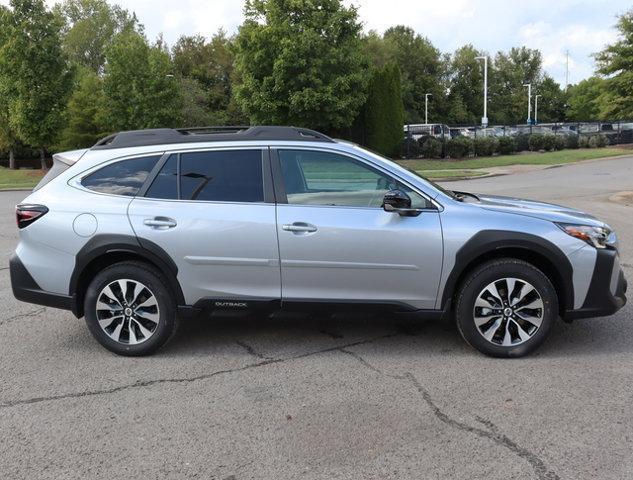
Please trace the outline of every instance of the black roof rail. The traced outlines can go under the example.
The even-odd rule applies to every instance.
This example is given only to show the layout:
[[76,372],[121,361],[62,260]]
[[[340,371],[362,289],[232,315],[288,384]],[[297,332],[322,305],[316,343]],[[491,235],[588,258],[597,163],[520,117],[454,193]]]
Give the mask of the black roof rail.
[[98,141],[91,149],[96,150],[168,144],[241,141],[303,141],[335,143],[333,139],[319,132],[304,128],[280,126],[213,126],[178,129],[165,128],[130,131],[125,131],[110,135]]

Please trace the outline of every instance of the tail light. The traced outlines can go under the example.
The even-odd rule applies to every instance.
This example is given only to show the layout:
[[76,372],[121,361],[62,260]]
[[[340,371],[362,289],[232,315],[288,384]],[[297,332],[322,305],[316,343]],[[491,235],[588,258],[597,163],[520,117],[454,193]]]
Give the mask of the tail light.
[[49,211],[47,207],[42,205],[16,205],[16,215],[17,225],[19,229],[24,228],[43,216]]

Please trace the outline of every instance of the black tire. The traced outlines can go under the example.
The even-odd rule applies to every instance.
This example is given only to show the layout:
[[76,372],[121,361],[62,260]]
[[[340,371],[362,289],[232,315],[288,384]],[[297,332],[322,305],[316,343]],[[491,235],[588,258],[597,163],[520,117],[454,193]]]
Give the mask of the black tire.
[[[460,333],[467,343],[484,354],[495,357],[510,358],[522,357],[533,351],[541,345],[547,337],[553,323],[558,316],[558,300],[556,290],[546,275],[530,263],[521,260],[509,258],[491,260],[477,267],[467,274],[458,292],[455,309],[456,323]],[[542,315],[541,325],[533,331],[530,338],[520,343],[521,339],[516,338],[517,345],[504,346],[500,344],[499,334],[503,334],[508,327],[516,337],[519,333],[515,324],[502,314],[501,326],[492,340],[485,339],[483,333],[488,325],[494,325],[494,319],[480,328],[475,324],[475,303],[486,287],[497,280],[500,282],[498,292],[502,298],[503,287],[505,278],[514,278],[530,284],[540,296],[544,308],[535,310],[537,316]],[[515,313],[514,318],[523,321]],[[528,327],[533,328],[532,324],[526,323]],[[501,307],[498,311],[504,311]],[[486,333],[493,330],[488,329]]]
[[[107,349],[119,355],[128,356],[140,356],[152,354],[170,340],[176,332],[178,324],[176,316],[176,304],[174,296],[166,282],[155,268],[142,262],[127,261],[118,263],[106,268],[95,276],[88,287],[85,297],[84,309],[86,323],[91,333],[98,342]],[[157,325],[153,322],[142,321],[148,328],[154,330],[140,343],[134,344],[130,343],[132,337],[127,327],[123,326],[120,341],[116,341],[104,331],[99,322],[97,310],[97,302],[103,290],[114,282],[124,279],[138,282],[148,289],[141,292],[146,296],[153,295],[158,310],[153,316],[158,319]],[[137,322],[133,328],[135,332],[140,332]],[[125,334],[127,330],[128,343],[125,342]],[[133,323],[128,321],[129,326]]]

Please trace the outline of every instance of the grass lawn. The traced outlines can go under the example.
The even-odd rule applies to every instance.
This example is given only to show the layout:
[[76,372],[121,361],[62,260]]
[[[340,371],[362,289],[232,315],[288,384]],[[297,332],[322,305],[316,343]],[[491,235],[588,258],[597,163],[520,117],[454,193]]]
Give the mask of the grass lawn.
[[460,160],[397,160],[400,164],[415,171],[428,173],[429,170],[463,170],[514,165],[554,165],[621,155],[633,155],[633,151],[619,148],[603,148],[601,149],[588,149],[566,150],[542,153],[531,153],[499,156],[493,157],[483,157]]
[[464,170],[450,169],[448,170],[416,170],[419,174],[428,179],[433,179],[431,180],[440,179],[463,178],[481,176],[486,174],[486,171],[476,170]]
[[0,166],[0,190],[13,189],[31,189],[38,183],[46,172],[41,170],[26,169],[12,170]]

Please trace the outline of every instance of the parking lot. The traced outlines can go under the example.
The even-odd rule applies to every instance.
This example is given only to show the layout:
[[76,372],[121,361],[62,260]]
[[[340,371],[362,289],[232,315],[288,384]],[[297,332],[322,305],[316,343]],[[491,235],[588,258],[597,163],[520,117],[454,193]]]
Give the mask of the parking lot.
[[[633,308],[631,303],[611,318],[580,320],[570,325],[558,321],[544,347],[527,359],[503,360],[487,358],[466,346],[450,323],[381,316],[295,316],[198,319],[185,322],[177,337],[164,349],[150,358],[121,358],[106,351],[93,340],[84,324],[67,312],[16,302],[11,292],[7,261],[17,241],[13,208],[27,193],[0,192],[0,305],[0,479],[198,478],[203,479],[511,479],[633,479]],[[633,198],[622,192],[633,191],[633,156],[491,178],[450,183],[447,188],[531,198],[573,206],[590,212],[612,224],[620,236],[622,262],[629,281],[633,278]]]

